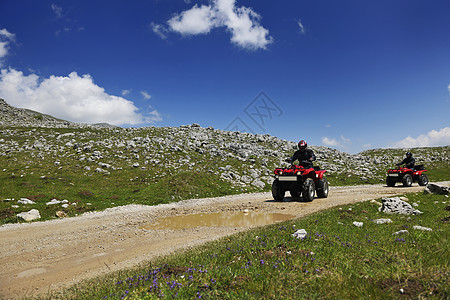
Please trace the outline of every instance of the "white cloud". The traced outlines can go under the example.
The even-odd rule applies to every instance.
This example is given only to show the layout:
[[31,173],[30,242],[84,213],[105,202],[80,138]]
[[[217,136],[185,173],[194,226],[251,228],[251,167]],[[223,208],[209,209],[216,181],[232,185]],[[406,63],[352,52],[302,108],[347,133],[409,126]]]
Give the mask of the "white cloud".
[[161,39],[167,39],[168,30],[165,26],[158,24],[156,24],[152,22],[150,25],[150,27],[154,33],[158,35]]
[[211,29],[218,25],[216,20],[214,11],[211,6],[202,5],[200,8],[196,5],[189,10],[185,11],[180,14],[175,16],[168,21],[168,23],[171,29],[183,35],[189,35],[204,34],[209,33]]
[[148,100],[151,99],[151,95],[149,94],[145,91],[142,91],[140,92],[144,99]]
[[394,144],[395,147],[405,148],[420,147],[444,146],[450,145],[450,127],[445,127],[439,130],[433,130],[425,134],[420,135],[415,138],[409,136],[402,140]]
[[11,33],[6,29],[1,29],[0,32],[0,37],[3,37],[9,40],[14,40],[15,36],[15,34]]
[[125,90],[122,90],[121,94],[123,95],[121,96],[125,96],[128,95],[131,91],[132,90],[128,90],[124,89]]
[[206,34],[216,27],[224,27],[232,33],[231,41],[240,47],[251,50],[264,49],[274,40],[269,35],[269,31],[259,24],[261,16],[248,7],[235,7],[235,0],[212,0],[209,5],[195,6],[171,18],[168,23],[170,29],[183,35],[189,35]]
[[55,14],[56,14],[57,18],[62,18],[63,16],[63,14],[62,7],[58,6],[55,4],[51,4],[51,8]]
[[342,134],[339,141],[333,138],[323,137],[321,138],[323,146],[340,148],[345,148],[346,145],[351,143],[351,140],[347,138],[345,138]]
[[15,35],[11,33],[7,30],[5,29],[1,29],[0,32],[0,68],[3,64],[2,61],[4,57],[6,57],[8,53],[9,49],[9,44],[15,39]]
[[351,140],[347,138],[345,138],[342,134],[341,137],[340,137],[343,143],[347,144],[351,143]]
[[333,147],[340,146],[340,143],[335,139],[331,139],[327,137],[322,137],[322,143],[324,146]]
[[301,34],[305,34],[306,30],[300,19],[297,21],[297,23],[300,29]]
[[37,75],[33,74],[26,76],[20,71],[13,69],[2,69],[0,75],[0,97],[5,99],[12,106],[27,108],[54,116],[63,119],[76,122],[91,123],[99,123],[104,122],[116,125],[123,125],[127,124],[132,125],[138,124],[151,123],[162,120],[160,114],[155,110],[145,116],[138,112],[138,108],[133,103],[133,102],[123,98],[107,94],[104,89],[93,82],[93,78],[89,75],[80,76],[75,72],[70,73],[67,77],[63,76],[51,76],[48,78],[41,78]]

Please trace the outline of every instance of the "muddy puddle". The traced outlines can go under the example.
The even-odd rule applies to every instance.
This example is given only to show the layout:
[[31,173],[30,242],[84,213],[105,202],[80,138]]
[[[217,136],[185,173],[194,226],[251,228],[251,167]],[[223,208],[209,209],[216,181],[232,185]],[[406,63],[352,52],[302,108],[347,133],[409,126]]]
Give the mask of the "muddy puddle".
[[185,215],[179,215],[157,219],[154,223],[143,226],[140,228],[146,230],[169,229],[181,229],[201,227],[243,227],[247,228],[251,227],[267,225],[276,223],[292,219],[296,216],[293,215],[276,213],[263,213],[251,212],[247,213],[241,212],[221,212],[219,213],[205,213]]

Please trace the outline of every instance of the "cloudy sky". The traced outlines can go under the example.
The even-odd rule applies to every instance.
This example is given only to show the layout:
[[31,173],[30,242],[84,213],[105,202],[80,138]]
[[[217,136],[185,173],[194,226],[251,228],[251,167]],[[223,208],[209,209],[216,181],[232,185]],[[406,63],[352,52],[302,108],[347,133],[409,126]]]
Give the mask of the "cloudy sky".
[[270,135],[293,141],[304,139],[311,145],[323,145],[354,153],[370,148],[450,145],[450,4],[449,0],[305,1],[178,0],[162,1],[158,0],[60,1],[0,0],[0,96],[13,106],[29,108],[71,121],[90,123],[104,122],[122,126],[177,126],[194,123],[226,130],[237,130]]

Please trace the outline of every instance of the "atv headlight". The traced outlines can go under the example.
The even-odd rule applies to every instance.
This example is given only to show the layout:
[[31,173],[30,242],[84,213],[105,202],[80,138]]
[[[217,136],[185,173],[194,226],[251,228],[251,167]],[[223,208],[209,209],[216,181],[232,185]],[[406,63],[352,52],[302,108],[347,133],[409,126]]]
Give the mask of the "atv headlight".
[[300,176],[301,174],[300,170],[299,172],[298,170],[296,173],[297,176]]
[[283,171],[281,170],[279,170],[278,174],[281,175],[283,174]]

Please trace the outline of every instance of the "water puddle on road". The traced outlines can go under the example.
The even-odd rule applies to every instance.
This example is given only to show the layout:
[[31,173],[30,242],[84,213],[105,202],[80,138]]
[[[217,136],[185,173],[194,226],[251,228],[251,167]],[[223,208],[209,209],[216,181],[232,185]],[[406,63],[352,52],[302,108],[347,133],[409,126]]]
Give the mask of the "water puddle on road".
[[145,230],[168,229],[181,229],[201,227],[248,227],[268,225],[292,219],[296,216],[293,215],[276,213],[258,213],[252,212],[248,213],[240,212],[222,212],[220,213],[205,213],[185,215],[180,215],[162,218],[156,220],[155,223],[146,225],[140,228]]

